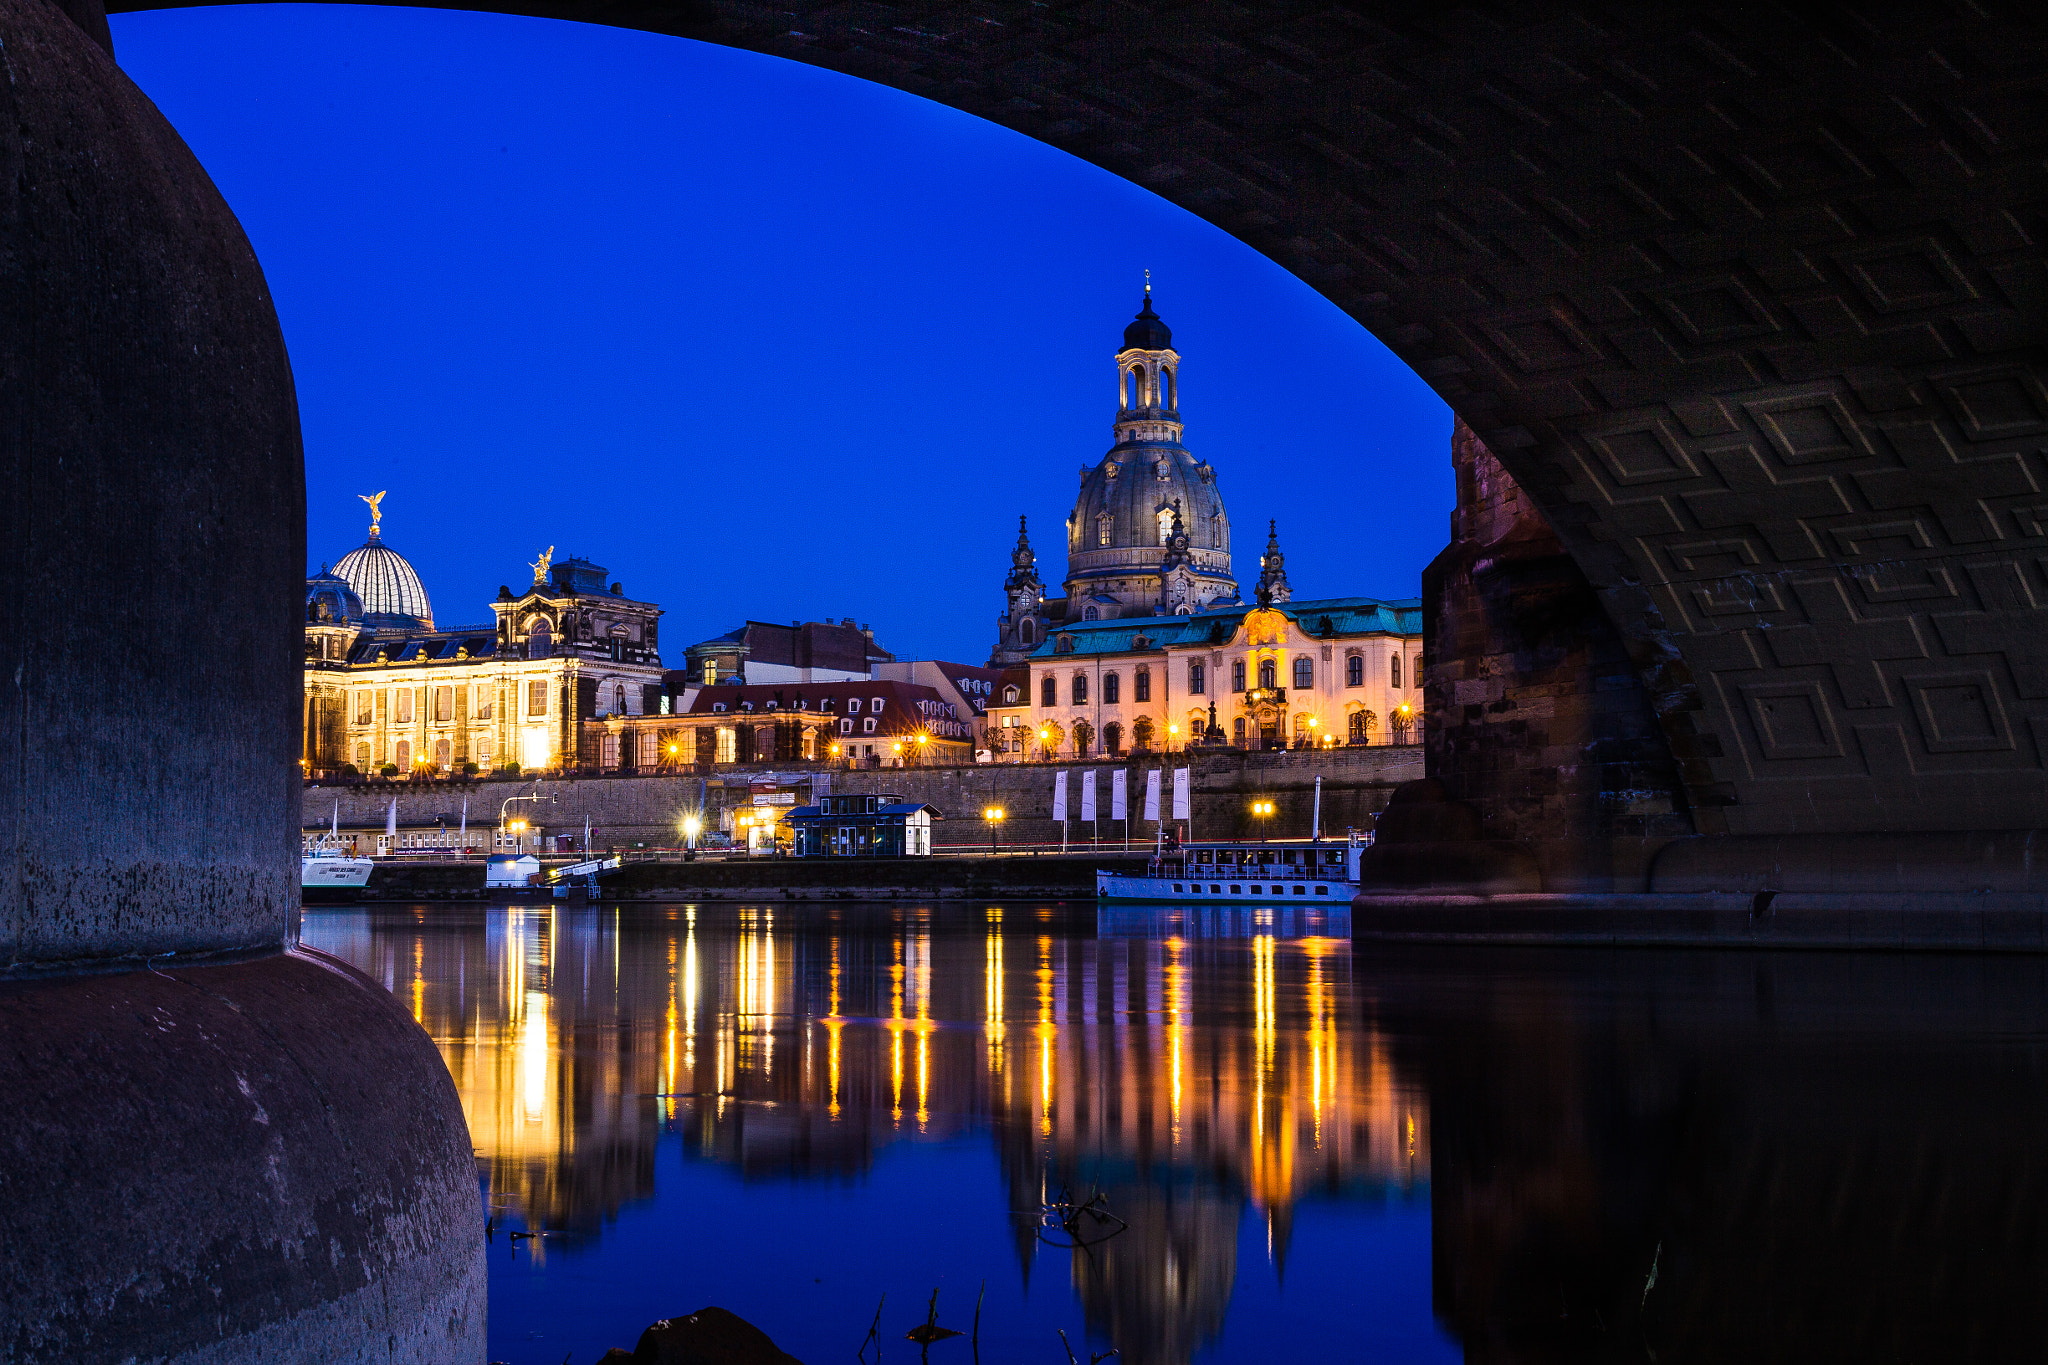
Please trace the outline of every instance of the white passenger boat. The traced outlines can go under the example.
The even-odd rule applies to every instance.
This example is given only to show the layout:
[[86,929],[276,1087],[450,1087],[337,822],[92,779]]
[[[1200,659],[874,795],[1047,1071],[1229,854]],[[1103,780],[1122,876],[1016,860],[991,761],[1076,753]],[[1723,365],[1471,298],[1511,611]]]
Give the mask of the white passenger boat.
[[1356,835],[1341,841],[1324,840],[1195,842],[1154,855],[1142,876],[1097,870],[1097,899],[1112,902],[1231,903],[1341,905],[1348,908],[1359,887],[1360,857],[1368,843]]
[[338,798],[335,803],[330,832],[302,852],[301,889],[360,889],[366,885],[374,865],[371,859],[357,857],[346,851],[338,836]]
[[373,865],[372,859],[354,857],[336,847],[322,845],[302,854],[301,888],[362,888],[368,881]]

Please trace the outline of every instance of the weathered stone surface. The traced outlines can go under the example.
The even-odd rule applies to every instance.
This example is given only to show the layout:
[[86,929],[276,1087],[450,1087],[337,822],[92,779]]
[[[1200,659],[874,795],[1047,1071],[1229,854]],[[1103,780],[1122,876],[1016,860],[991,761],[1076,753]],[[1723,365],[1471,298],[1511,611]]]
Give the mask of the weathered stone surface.
[[[1449,808],[1471,811],[1472,827],[1427,836],[1442,841],[1481,839],[1518,846],[1541,870],[1541,882],[1519,885],[1498,875],[1482,881],[1496,890],[1640,890],[1648,859],[1663,842],[1695,833],[1687,792],[1658,711],[1603,604],[1534,503],[1462,420],[1451,445],[1458,492],[1450,546],[1424,571],[1425,665],[1425,740],[1432,782]],[[1396,881],[1392,864],[1401,856],[1391,849],[1374,854],[1386,884],[1414,885],[1423,863]],[[1381,838],[1414,842],[1398,821]],[[1447,881],[1477,887],[1471,870]]]
[[5,717],[0,736],[0,969],[159,954],[283,947],[295,913],[297,606],[303,555],[302,463],[291,374],[264,277],[238,224],[180,138],[88,33],[96,5],[0,0],[0,471],[8,490],[0,566],[11,614],[0,638]]
[[235,965],[0,982],[0,1181],[0,1357],[19,1364],[117,1360],[331,1362],[407,1361],[471,1365],[482,1360],[486,1289],[481,1211],[466,1125],[450,1077],[432,1044],[386,990],[325,955],[298,952]]
[[661,1320],[646,1328],[631,1357],[641,1365],[802,1365],[795,1358],[777,1348],[767,1334],[731,1312],[714,1306],[704,1308],[687,1316]]

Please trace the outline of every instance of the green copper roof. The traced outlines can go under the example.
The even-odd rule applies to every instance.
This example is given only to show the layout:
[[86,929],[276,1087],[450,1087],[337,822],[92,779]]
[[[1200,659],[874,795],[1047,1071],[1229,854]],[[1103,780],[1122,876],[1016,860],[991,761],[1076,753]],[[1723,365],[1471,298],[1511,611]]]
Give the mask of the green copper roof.
[[[1140,635],[1155,649],[1203,644],[1232,637],[1255,606],[1237,605],[1192,615],[1077,622],[1057,628],[1029,655],[1032,659],[1136,652]],[[1413,636],[1422,634],[1421,599],[1382,600],[1362,596],[1277,602],[1273,608],[1291,619],[1306,635],[1343,637],[1382,633]],[[1055,648],[1061,636],[1072,637],[1073,648],[1063,653]]]

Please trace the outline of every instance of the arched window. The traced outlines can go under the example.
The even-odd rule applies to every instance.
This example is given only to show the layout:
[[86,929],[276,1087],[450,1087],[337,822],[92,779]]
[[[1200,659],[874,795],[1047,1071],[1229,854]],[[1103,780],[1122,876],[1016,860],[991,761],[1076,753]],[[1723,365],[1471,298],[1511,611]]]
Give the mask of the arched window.
[[1036,644],[1036,626],[1033,620],[1027,618],[1020,621],[1018,625],[1018,636],[1020,643],[1027,645]]
[[1073,677],[1071,687],[1071,697],[1073,705],[1085,705],[1088,701],[1088,679],[1086,674],[1076,673]]
[[1020,692],[1018,687],[1014,685],[1009,685],[1004,688],[1003,694],[1004,704],[1009,705],[1017,704],[1020,699]]
[[1159,545],[1164,546],[1170,542],[1172,528],[1173,516],[1171,509],[1162,509],[1157,514]]
[[1231,691],[1240,693],[1246,691],[1246,663],[1242,658],[1232,661],[1231,670]]
[[1057,687],[1056,680],[1050,673],[1043,677],[1041,684],[1041,707],[1050,708],[1057,706]]
[[1160,374],[1161,407],[1172,409],[1177,406],[1177,373],[1170,368],[1162,367]]
[[1132,725],[1132,738],[1134,746],[1140,750],[1150,749],[1154,733],[1154,725],[1150,718],[1141,716]]
[[1346,687],[1353,687],[1363,686],[1363,661],[1362,656],[1355,654],[1347,656],[1346,665]]
[[1145,666],[1139,666],[1134,672],[1134,700],[1141,703],[1149,702],[1151,693],[1149,668]]
[[1074,748],[1076,756],[1084,758],[1088,755],[1094,736],[1093,728],[1086,720],[1076,722],[1074,733]]
[[1277,688],[1277,668],[1276,661],[1270,657],[1260,660],[1258,668],[1258,687],[1263,690],[1269,690]]
[[1246,738],[1246,722],[1243,716],[1235,718],[1233,725],[1234,736],[1233,741],[1236,746],[1240,748],[1244,747]]
[[409,741],[400,740],[397,744],[394,751],[394,764],[402,775],[409,771],[411,758],[411,746]]
[[[1103,679],[1103,702],[1107,705],[1115,705],[1120,703],[1120,675],[1114,672],[1105,675]],[[1111,753],[1115,751],[1113,743],[1110,747]]]
[[1141,406],[1140,391],[1140,379],[1138,370],[1134,367],[1125,373],[1120,388],[1120,399],[1122,407],[1128,411]]
[[612,712],[617,715],[623,715],[627,713],[626,690],[624,684],[618,684],[614,686]]
[[1203,663],[1191,662],[1188,666],[1188,690],[1191,695],[1206,695],[1206,667]]
[[1397,653],[1390,656],[1390,668],[1391,686],[1395,689],[1402,688],[1401,656]]
[[1293,662],[1293,686],[1298,689],[1310,689],[1314,686],[1313,662],[1309,657],[1299,656]]
[[544,618],[539,618],[532,623],[528,640],[528,659],[538,659],[550,657],[552,653],[552,631],[549,622]]
[[1104,725],[1103,734],[1104,749],[1107,754],[1116,755],[1121,752],[1122,736],[1122,726],[1114,721]]
[[1083,609],[1082,619],[1091,621],[1099,618],[1099,612],[1097,607],[1091,605]]
[[1111,545],[1114,521],[1113,516],[1108,510],[1097,515],[1096,521],[1098,546],[1106,546]]

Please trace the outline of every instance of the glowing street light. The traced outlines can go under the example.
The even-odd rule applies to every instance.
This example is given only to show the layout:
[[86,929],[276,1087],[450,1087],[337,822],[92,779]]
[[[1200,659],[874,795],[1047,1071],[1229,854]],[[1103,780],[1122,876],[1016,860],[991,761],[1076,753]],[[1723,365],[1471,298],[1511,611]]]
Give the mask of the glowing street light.
[[702,827],[701,818],[695,814],[688,814],[681,820],[681,828],[686,840],[685,861],[695,860],[695,841]]
[[1270,800],[1260,799],[1251,803],[1250,812],[1254,819],[1260,822],[1260,831],[1261,843],[1265,842],[1269,827],[1265,822],[1275,814],[1275,803]]
[[1169,741],[1168,749],[1172,752],[1177,744],[1177,740],[1180,732],[1180,728],[1177,723],[1169,723],[1168,729]]
[[1006,817],[1006,811],[1000,806],[991,805],[984,809],[983,816],[989,827],[991,842],[991,856],[998,854],[997,835],[1000,824]]

